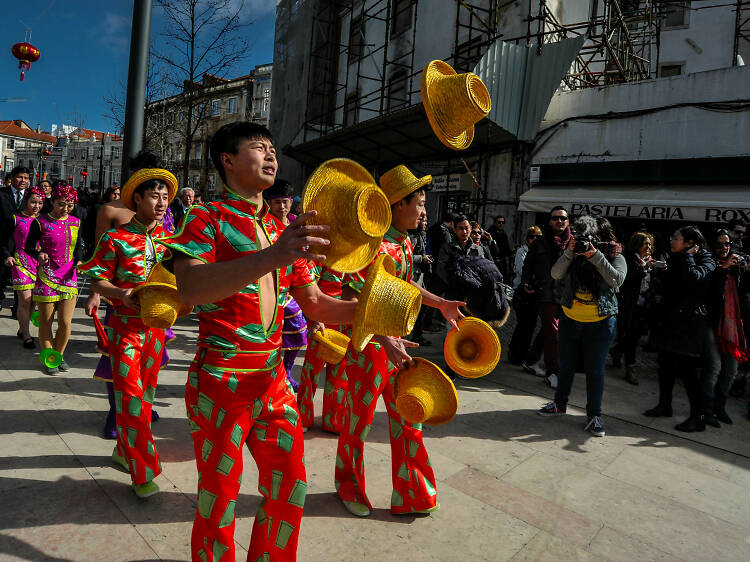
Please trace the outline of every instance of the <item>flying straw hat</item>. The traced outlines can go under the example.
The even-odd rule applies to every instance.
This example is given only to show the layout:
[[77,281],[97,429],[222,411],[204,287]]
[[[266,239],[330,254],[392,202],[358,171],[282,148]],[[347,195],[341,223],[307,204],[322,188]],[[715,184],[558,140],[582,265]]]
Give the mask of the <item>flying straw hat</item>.
[[474,136],[474,125],[486,116],[491,108],[491,99],[486,87],[480,78],[474,73],[457,74],[451,66],[441,60],[435,60],[424,66],[421,82],[421,92],[424,109],[434,133],[443,144],[454,150],[463,150],[470,146]]
[[352,341],[354,349],[361,352],[375,334],[389,336],[403,336],[411,332],[419,312],[421,304],[421,294],[417,288],[395,276],[395,262],[390,256],[383,254],[378,256],[370,268],[358,301],[353,324]]
[[325,330],[314,333],[313,338],[318,343],[317,350],[318,357],[329,364],[337,364],[342,361],[346,353],[350,338],[338,331],[326,328]]
[[153,268],[146,282],[134,288],[131,294],[138,296],[140,303],[140,311],[141,319],[145,325],[160,329],[166,329],[173,325],[177,318],[189,314],[193,308],[184,304],[180,298],[177,288],[175,276],[164,267],[162,263],[158,263]]
[[178,182],[174,174],[164,169],[158,168],[143,168],[133,173],[121,189],[121,198],[123,205],[132,211],[136,210],[135,204],[133,200],[133,195],[138,186],[147,181],[155,179],[163,181],[168,185],[168,198],[170,203],[176,197]]
[[415,191],[432,182],[432,175],[427,175],[418,179],[405,165],[398,165],[382,175],[379,180],[380,187],[387,197],[390,205],[394,204]]
[[329,225],[330,231],[326,233],[331,245],[310,247],[312,252],[326,255],[325,266],[337,272],[351,273],[361,270],[369,264],[378,252],[383,235],[390,226],[391,214],[387,198],[377,185],[370,173],[359,164],[349,159],[337,158],[325,162],[316,169],[307,181],[303,196],[303,207],[305,211],[314,210],[319,214],[307,223]]
[[456,416],[458,405],[458,396],[455,386],[448,376],[435,364],[421,358],[415,358],[415,366],[401,371],[397,374],[394,389],[396,408],[400,415],[407,421],[413,424],[421,423],[433,425],[439,425],[447,423]]
[[471,378],[483,377],[493,371],[499,361],[501,353],[501,345],[496,332],[485,322],[478,318],[472,317],[466,317],[458,321],[458,331],[454,327],[447,335],[444,342],[444,355],[446,362],[451,369],[462,377]]

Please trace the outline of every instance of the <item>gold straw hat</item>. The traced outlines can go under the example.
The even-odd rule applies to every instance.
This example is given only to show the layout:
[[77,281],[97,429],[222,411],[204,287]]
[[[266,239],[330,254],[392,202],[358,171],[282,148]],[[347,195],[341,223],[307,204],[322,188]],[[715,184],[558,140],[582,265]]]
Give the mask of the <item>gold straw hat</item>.
[[490,325],[478,318],[472,317],[466,317],[458,321],[459,330],[453,328],[445,338],[444,347],[444,354],[446,362],[451,369],[462,377],[471,378],[483,377],[493,371],[499,361],[501,353],[501,345],[496,332]]
[[159,262],[153,268],[146,282],[133,289],[131,295],[139,295],[141,319],[145,325],[160,329],[166,329],[173,325],[177,318],[187,315],[192,311],[192,307],[186,306],[181,300],[177,289],[175,276]]
[[370,268],[357,305],[353,324],[352,341],[354,349],[361,352],[375,334],[389,336],[404,336],[412,330],[421,306],[421,294],[417,288],[395,276],[395,262],[390,256],[383,254],[378,256]]
[[394,391],[396,408],[400,415],[407,421],[413,424],[421,423],[433,425],[446,424],[456,416],[458,405],[458,396],[455,386],[448,376],[435,364],[421,358],[415,358],[415,366],[401,371],[397,374]]
[[394,204],[415,191],[432,182],[432,175],[427,175],[418,179],[405,165],[399,165],[383,174],[379,180],[380,187],[387,197],[390,205]]
[[318,357],[329,364],[337,364],[342,361],[346,353],[350,338],[338,331],[331,329],[327,329],[313,333],[313,339],[318,342],[317,353]]
[[474,125],[486,116],[491,108],[491,99],[486,87],[480,78],[474,73],[457,74],[451,66],[441,60],[435,60],[424,66],[421,82],[421,92],[424,109],[434,133],[443,144],[454,150],[463,150],[470,146],[474,136]]
[[369,172],[353,160],[339,158],[325,161],[316,169],[307,181],[303,196],[303,207],[305,211],[314,210],[319,214],[307,223],[327,225],[331,228],[327,234],[330,246],[313,246],[310,251],[326,255],[325,267],[341,273],[351,273],[361,270],[371,262],[378,252],[383,234],[388,230],[391,220],[390,204]]
[[158,168],[143,168],[133,173],[121,189],[121,198],[123,205],[132,211],[136,211],[133,195],[137,187],[147,181],[154,179],[164,181],[168,187],[168,198],[170,203],[176,197],[178,182],[174,174],[164,169]]

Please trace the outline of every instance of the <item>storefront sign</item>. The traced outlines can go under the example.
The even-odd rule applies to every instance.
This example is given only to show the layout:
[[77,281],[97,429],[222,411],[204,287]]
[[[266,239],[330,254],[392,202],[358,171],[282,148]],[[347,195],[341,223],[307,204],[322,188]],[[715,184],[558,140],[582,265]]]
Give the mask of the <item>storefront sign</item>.
[[455,190],[458,190],[460,185],[460,175],[435,175],[430,188],[434,192],[443,192]]
[[705,208],[685,206],[635,205],[614,205],[603,203],[574,203],[570,206],[571,214],[578,216],[586,214],[594,216],[659,220],[726,223],[738,219],[750,223],[750,209],[726,208]]

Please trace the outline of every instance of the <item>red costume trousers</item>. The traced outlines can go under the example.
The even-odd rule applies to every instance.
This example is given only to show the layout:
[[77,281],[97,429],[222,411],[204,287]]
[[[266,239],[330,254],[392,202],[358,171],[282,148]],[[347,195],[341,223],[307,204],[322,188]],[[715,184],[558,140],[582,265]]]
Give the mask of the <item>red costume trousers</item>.
[[327,364],[318,355],[317,350],[320,344],[315,340],[311,340],[306,352],[297,398],[303,428],[309,428],[313,425],[314,415],[313,399],[319,382],[319,378],[325,365],[326,378],[323,401],[322,428],[327,431],[338,433],[342,425],[345,411],[344,406],[344,400],[347,386],[346,367],[347,362],[345,357],[338,365]]
[[302,428],[294,396],[288,388],[283,364],[269,369],[247,369],[248,356],[239,354],[228,360],[219,352],[199,350],[189,370],[185,399],[192,432],[198,475],[198,506],[192,531],[191,548],[193,561],[235,561],[234,513],[243,471],[242,447],[246,442],[258,467],[259,475],[258,489],[263,497],[263,502],[256,513],[247,560],[295,561],[298,539],[307,485],[303,461],[304,449]]
[[113,379],[117,435],[117,451],[128,463],[133,484],[140,485],[152,480],[162,471],[151,430],[151,412],[156,390],[161,357],[164,344],[164,330],[150,328],[144,325],[139,318],[131,318],[112,315],[108,326],[109,336],[108,351],[111,359]]
[[338,494],[342,500],[365,504],[372,510],[372,505],[366,495],[364,461],[364,442],[370,429],[378,398],[382,394],[389,420],[389,431],[392,459],[392,475],[393,489],[391,501],[391,512],[398,514],[424,510],[434,507],[437,502],[435,479],[422,438],[421,424],[410,424],[399,415],[396,409],[393,384],[395,380],[396,371],[389,362],[384,351],[369,343],[363,352],[359,353],[349,348],[347,369],[348,383],[345,422],[339,436],[335,472],[335,483]]

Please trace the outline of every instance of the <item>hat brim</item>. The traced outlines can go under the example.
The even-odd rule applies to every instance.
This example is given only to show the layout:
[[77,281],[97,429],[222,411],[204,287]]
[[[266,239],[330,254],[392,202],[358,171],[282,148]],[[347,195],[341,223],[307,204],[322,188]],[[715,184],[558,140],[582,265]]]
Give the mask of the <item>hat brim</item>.
[[[490,325],[478,318],[472,317],[465,317],[458,322],[459,331],[454,328],[447,334],[444,343],[444,354],[446,362],[451,369],[459,375],[465,378],[480,378],[492,372],[498,364],[501,353],[501,346],[497,334]],[[468,338],[473,339],[480,356],[476,359],[468,360],[460,357],[459,350],[460,342]]]
[[434,408],[431,417],[421,423],[431,425],[440,425],[445,424],[453,420],[457,413],[459,401],[455,386],[448,376],[435,364],[422,358],[414,358],[415,366],[401,371],[396,376],[394,391],[394,396],[398,396],[401,390],[410,387],[418,387],[429,388],[433,397]]
[[168,199],[170,203],[173,200],[177,193],[178,182],[175,176],[167,170],[159,168],[144,168],[133,173],[121,189],[121,200],[124,206],[132,211],[136,210],[133,198],[134,193],[138,186],[147,181],[157,179],[165,182],[168,187]]
[[[309,178],[305,186],[302,198],[303,212],[322,209],[315,209],[317,197],[323,193],[330,185],[326,177],[331,171],[346,177],[348,181],[355,183],[367,183],[378,189],[377,184],[371,174],[363,167],[355,161],[344,158],[337,158],[326,161],[316,168]],[[347,239],[334,239],[331,233],[330,245],[325,247],[311,247],[311,251],[318,251],[322,254],[335,245],[345,244],[352,249],[339,258],[327,257],[325,264],[329,269],[342,273],[353,273],[359,271],[368,265],[375,257],[380,247],[382,237],[369,236],[363,232],[354,230]],[[317,217],[310,220],[307,224],[321,224]]]
[[426,175],[409,184],[396,192],[389,197],[389,204],[393,205],[406,197],[410,194],[431,183],[433,179],[432,175]]
[[319,345],[327,350],[331,353],[341,357],[341,358],[338,362],[342,360],[346,353],[347,348],[349,344],[350,338],[338,331],[330,329],[326,329],[322,331],[315,332],[312,337]]
[[156,282],[145,282],[132,289],[131,296],[139,293],[147,288],[159,287],[160,288],[165,288],[177,293],[178,291],[176,286],[168,283]]
[[442,144],[453,150],[459,151],[468,148],[471,144],[473,140],[475,127],[472,125],[457,136],[452,136],[445,130],[436,117],[436,112],[432,103],[432,95],[434,91],[434,86],[440,77],[456,75],[457,73],[446,63],[440,60],[436,60],[429,63],[423,71],[421,79],[421,90],[422,100],[426,115],[433,131]]
[[369,296],[376,282],[386,273],[395,275],[395,263],[391,257],[385,254],[381,254],[376,258],[374,263],[370,267],[362,290],[359,296],[359,303],[355,310],[355,315],[352,330],[352,335],[351,342],[355,350],[361,352],[375,334],[366,332],[365,319],[370,312],[369,301]]

